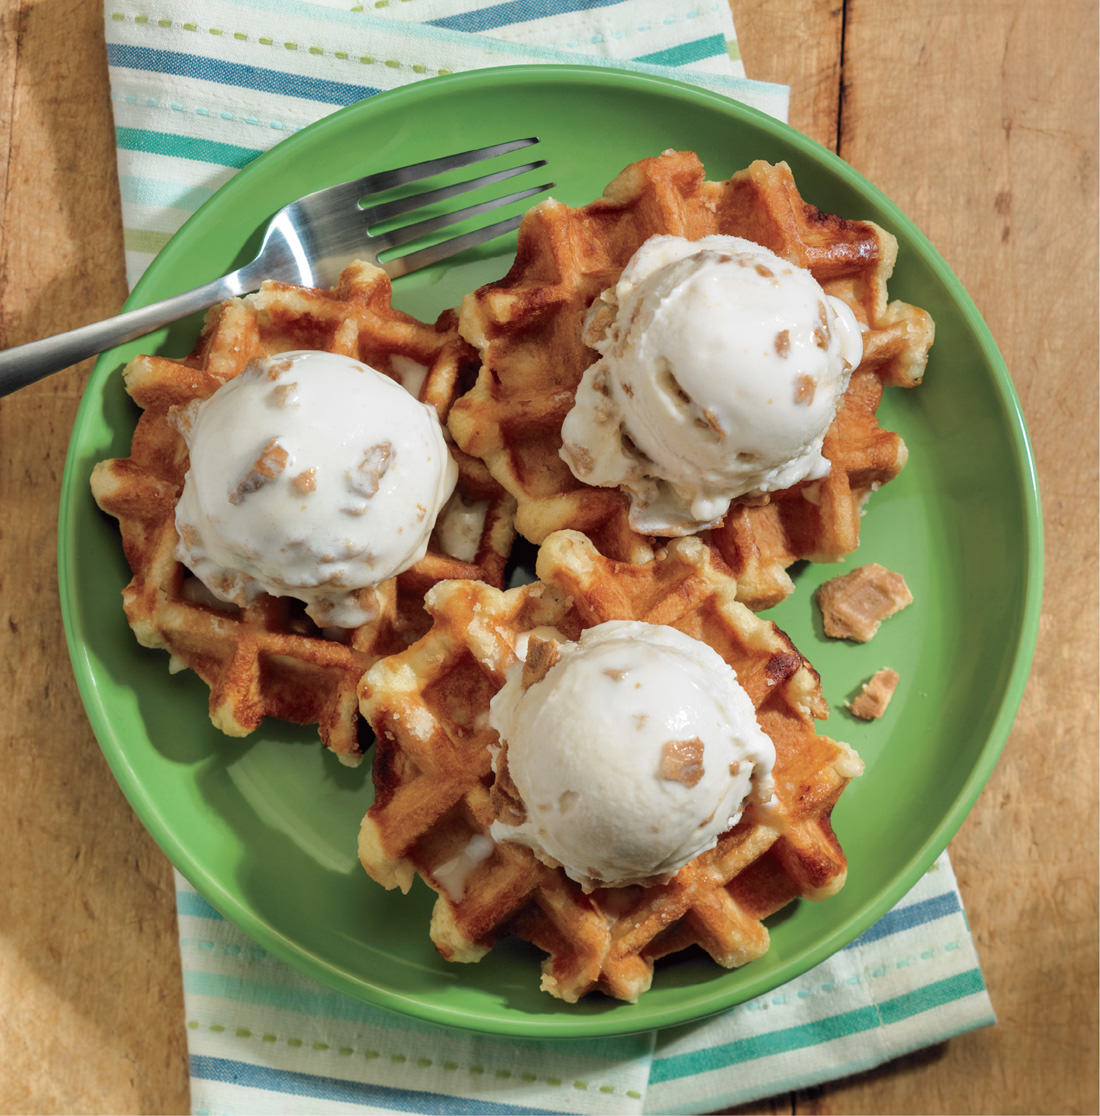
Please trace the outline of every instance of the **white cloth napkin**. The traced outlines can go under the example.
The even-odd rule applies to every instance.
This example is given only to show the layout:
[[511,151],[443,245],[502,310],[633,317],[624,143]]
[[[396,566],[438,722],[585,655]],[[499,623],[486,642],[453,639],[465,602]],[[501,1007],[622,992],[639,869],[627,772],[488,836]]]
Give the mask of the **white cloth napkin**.
[[[177,874],[180,941],[195,1113],[496,1112],[671,1113],[714,1109],[848,1075],[995,1020],[946,853],[898,906],[856,941],[815,969],[778,990],[698,1024],[625,1037],[578,1041],[501,1039],[434,1026],[371,1007],[325,989],[274,958],[222,917]],[[129,278],[132,285],[181,223],[239,169],[278,141],[346,103],[441,72],[540,62],[586,62],[663,74],[710,88],[785,120],[787,88],[745,79],[727,0],[670,5],[666,0],[375,0],[353,5],[335,0],[106,0],[105,17]]]

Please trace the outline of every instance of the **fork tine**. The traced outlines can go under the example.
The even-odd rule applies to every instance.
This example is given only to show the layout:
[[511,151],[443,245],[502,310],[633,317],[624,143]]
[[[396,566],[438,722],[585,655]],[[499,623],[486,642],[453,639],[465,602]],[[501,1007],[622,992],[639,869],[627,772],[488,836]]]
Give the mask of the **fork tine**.
[[363,209],[368,228],[373,224],[406,214],[429,205],[481,187],[504,181],[546,165],[546,160],[538,160],[515,167],[498,171],[458,183],[419,193]]
[[476,216],[499,209],[507,205],[541,193],[551,188],[553,183],[543,184],[432,217],[395,229],[390,232],[372,237],[375,248],[380,251],[402,246],[423,236]]
[[521,214],[408,254],[379,264],[392,280],[429,266],[454,255],[517,229],[522,221]]
[[490,145],[447,156],[437,158],[383,172],[374,173],[355,181],[354,185],[362,190],[363,195],[373,192],[379,192],[427,178],[442,172],[485,160],[539,143],[538,137],[529,137]]

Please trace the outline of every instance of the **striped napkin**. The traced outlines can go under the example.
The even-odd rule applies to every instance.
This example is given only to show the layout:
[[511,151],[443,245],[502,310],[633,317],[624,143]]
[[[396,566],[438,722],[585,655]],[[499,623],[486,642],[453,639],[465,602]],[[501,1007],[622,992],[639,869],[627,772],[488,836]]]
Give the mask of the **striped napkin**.
[[177,874],[177,900],[190,1059],[193,1113],[475,1112],[656,1113],[698,1113],[837,1079],[995,1021],[946,852],[895,908],[832,958],[772,992],[697,1024],[623,1037],[571,1040],[497,1039],[406,1019],[329,991],[273,957],[223,918]]
[[[177,873],[177,902],[194,1113],[480,1112],[674,1113],[712,1110],[845,1076],[995,1020],[946,853],[894,910],[830,960],[774,992],[698,1024],[624,1037],[578,1041],[502,1039],[416,1022],[329,991],[273,957],[219,914]],[[132,286],[181,223],[239,169],[276,142],[345,104],[430,75],[493,66],[548,62],[579,62],[675,76],[786,119],[787,88],[745,79],[727,0],[670,5],[663,0],[372,0],[359,4],[326,0],[105,0],[105,20],[129,281]]]
[[508,0],[470,11],[470,0],[370,0],[356,5],[328,0],[105,0],[106,36],[124,218],[128,281],[132,285],[183,221],[238,170],[275,143],[338,108],[385,90],[443,73],[538,62],[600,64],[686,79],[785,120],[788,100],[787,87],[745,80],[727,0],[702,0],[679,11],[665,0]]

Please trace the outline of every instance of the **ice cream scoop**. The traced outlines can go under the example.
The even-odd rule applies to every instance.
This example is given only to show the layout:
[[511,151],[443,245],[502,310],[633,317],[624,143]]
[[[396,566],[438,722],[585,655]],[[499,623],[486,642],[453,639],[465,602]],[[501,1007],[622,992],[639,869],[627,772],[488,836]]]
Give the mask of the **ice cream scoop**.
[[810,272],[743,238],[714,234],[693,242],[676,236],[653,236],[636,251],[618,281],[592,304],[585,323],[585,341],[602,355],[584,374],[562,428],[562,457],[579,480],[595,486],[621,486],[631,498],[630,522],[637,531],[666,536],[689,534],[718,524],[734,499],[776,491],[826,475],[830,466],[821,448],[853,369],[862,358],[862,338],[853,312],[842,300],[826,294]]
[[244,606],[261,593],[298,598],[307,605],[307,614],[320,626],[355,627],[374,617],[378,608],[374,588],[418,561],[425,553],[436,516],[454,488],[458,469],[449,453],[436,412],[385,375],[350,357],[319,351],[293,351],[254,361],[205,400],[191,402],[174,416],[189,449],[189,468],[176,510],[177,556],[219,599]]
[[496,821],[490,826],[492,839],[526,844],[544,862],[561,868],[585,888],[659,882],[717,842],[719,836],[737,823],[749,799],[765,805],[773,799],[774,744],[758,725],[752,703],[730,666],[711,647],[671,627],[635,621],[608,621],[585,631],[576,643],[531,637],[517,649],[524,659],[490,703],[490,723],[501,740],[494,757]]

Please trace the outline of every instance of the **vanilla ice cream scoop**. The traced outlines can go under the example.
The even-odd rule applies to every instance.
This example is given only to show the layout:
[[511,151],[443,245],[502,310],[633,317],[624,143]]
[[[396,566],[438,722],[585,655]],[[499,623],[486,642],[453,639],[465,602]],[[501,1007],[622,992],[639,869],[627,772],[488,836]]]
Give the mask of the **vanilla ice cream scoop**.
[[254,361],[205,400],[194,401],[174,414],[189,449],[189,471],[176,509],[177,557],[221,600],[245,606],[260,593],[297,598],[307,604],[307,613],[319,626],[356,627],[375,617],[378,606],[374,588],[424,557],[436,516],[456,485],[457,467],[449,454],[436,412],[385,375],[350,357],[319,351],[296,351]]
[[621,486],[631,498],[630,522],[637,531],[666,536],[689,534],[718,524],[734,499],[767,493],[826,476],[830,466],[821,448],[853,369],[862,358],[862,338],[853,312],[842,300],[826,294],[810,272],[743,238],[715,234],[693,242],[676,236],[653,236],[636,251],[616,284],[594,301],[585,323],[585,339],[602,357],[586,370],[562,429],[562,457],[579,480],[596,486]]
[[747,800],[773,803],[774,746],[757,722],[753,705],[732,669],[711,647],[670,627],[634,621],[608,621],[585,631],[577,643],[532,638],[516,649],[526,658],[523,667],[514,669],[490,704],[490,722],[501,740],[494,756],[496,820],[490,829],[493,840],[527,844],[544,863],[559,866],[586,889],[661,881],[708,848],[740,819]]

